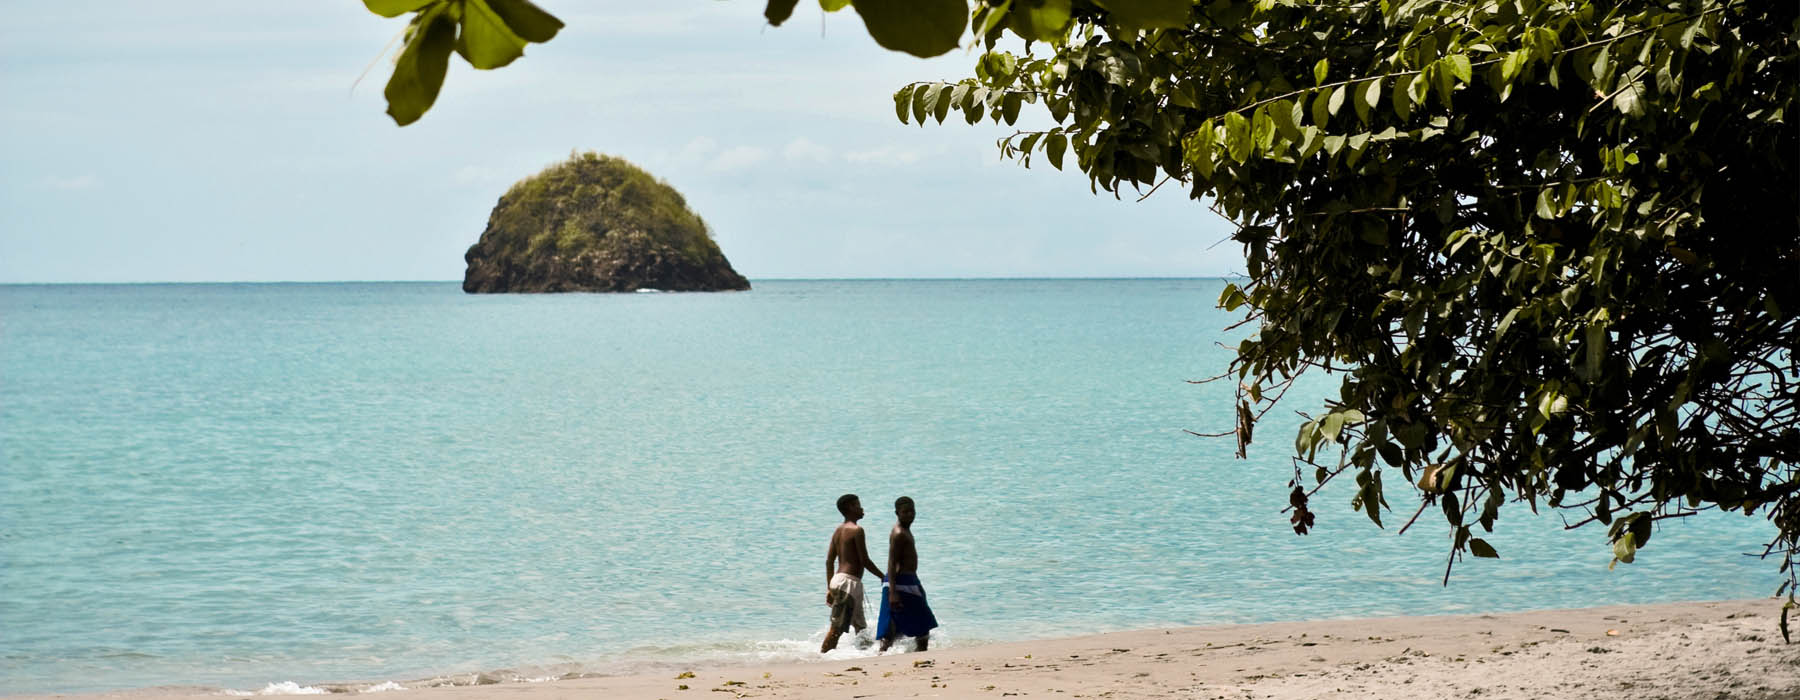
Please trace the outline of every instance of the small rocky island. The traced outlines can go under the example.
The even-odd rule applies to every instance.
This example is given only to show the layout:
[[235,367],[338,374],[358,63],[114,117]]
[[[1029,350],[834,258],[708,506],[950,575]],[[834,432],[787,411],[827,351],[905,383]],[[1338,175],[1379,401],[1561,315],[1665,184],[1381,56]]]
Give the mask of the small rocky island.
[[749,282],[730,266],[701,218],[689,210],[683,197],[673,188],[623,159],[589,152],[577,154],[513,185],[499,200],[480,239],[464,254],[467,265],[463,287],[466,293],[553,292],[718,291],[750,289]]

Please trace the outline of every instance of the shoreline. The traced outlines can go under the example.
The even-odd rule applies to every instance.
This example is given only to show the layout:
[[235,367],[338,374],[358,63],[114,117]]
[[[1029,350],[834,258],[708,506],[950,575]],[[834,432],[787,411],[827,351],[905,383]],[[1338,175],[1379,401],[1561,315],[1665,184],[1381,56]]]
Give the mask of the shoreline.
[[[687,671],[622,675],[571,674],[551,681],[480,683],[475,673],[430,680],[269,685],[267,695],[405,693],[399,697],[422,700],[470,700],[502,694],[527,700],[702,698],[793,698],[1067,697],[1124,698],[1190,697],[1238,700],[1383,697],[1388,698],[1743,698],[1765,700],[1800,698],[1800,644],[1783,644],[1777,625],[1783,600],[1767,599],[1626,605],[1568,610],[1327,620],[1141,630],[832,660],[695,666]],[[157,698],[218,698],[247,693],[188,687],[163,687],[101,693],[11,696],[36,699]],[[414,685],[461,680],[462,685]]]

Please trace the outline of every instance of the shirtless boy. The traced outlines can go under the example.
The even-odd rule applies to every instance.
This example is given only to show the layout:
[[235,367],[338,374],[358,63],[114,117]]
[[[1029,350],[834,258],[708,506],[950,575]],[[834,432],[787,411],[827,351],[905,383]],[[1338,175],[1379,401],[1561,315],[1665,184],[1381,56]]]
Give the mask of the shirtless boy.
[[890,534],[887,584],[884,588],[878,619],[877,636],[880,640],[880,650],[885,652],[898,637],[905,636],[917,638],[917,651],[927,651],[929,641],[929,631],[938,625],[927,603],[925,593],[917,576],[917,553],[910,527],[915,518],[915,506],[911,498],[903,496],[895,501],[897,523]]
[[880,578],[883,572],[875,566],[867,553],[864,532],[857,522],[865,515],[855,494],[845,494],[838,499],[837,508],[846,520],[835,529],[829,543],[826,564],[828,583],[826,602],[831,610],[831,625],[821,647],[821,653],[828,652],[836,647],[840,635],[852,627],[859,632],[867,626],[863,609],[864,591],[861,577],[865,568]]

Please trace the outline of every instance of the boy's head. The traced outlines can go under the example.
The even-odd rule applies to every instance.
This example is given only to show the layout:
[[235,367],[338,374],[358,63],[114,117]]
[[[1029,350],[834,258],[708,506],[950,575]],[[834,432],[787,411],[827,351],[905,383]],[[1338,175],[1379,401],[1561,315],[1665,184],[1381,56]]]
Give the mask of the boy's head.
[[859,499],[855,494],[844,494],[837,499],[837,507],[840,512],[847,520],[854,521],[860,519],[863,514]]
[[895,512],[899,522],[902,527],[910,527],[915,517],[915,508],[913,500],[910,497],[902,496],[895,501]]

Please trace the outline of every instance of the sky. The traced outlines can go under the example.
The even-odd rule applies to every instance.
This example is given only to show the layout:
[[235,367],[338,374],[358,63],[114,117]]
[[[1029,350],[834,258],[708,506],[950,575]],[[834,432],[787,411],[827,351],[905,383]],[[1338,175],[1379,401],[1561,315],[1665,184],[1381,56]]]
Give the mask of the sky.
[[97,282],[461,280],[464,251],[478,239],[493,205],[510,184],[580,150],[628,158],[681,191],[738,270],[749,278],[1114,277],[1221,276],[1243,272],[1242,256],[1226,224],[1172,185],[1143,200],[1091,194],[1084,174],[1001,160],[994,140],[1019,128],[1046,128],[1049,118],[1029,108],[1017,127],[949,121],[921,128],[896,121],[891,95],[909,81],[971,76],[977,54],[964,48],[929,61],[880,49],[851,9],[827,15],[807,2],[781,28],[766,25],[762,0],[539,0],[569,26],[500,71],[476,71],[455,57],[439,101],[419,123],[400,129],[387,117],[381,91],[392,65],[382,54],[405,22],[369,14],[358,0],[6,0],[0,43],[0,283]]

